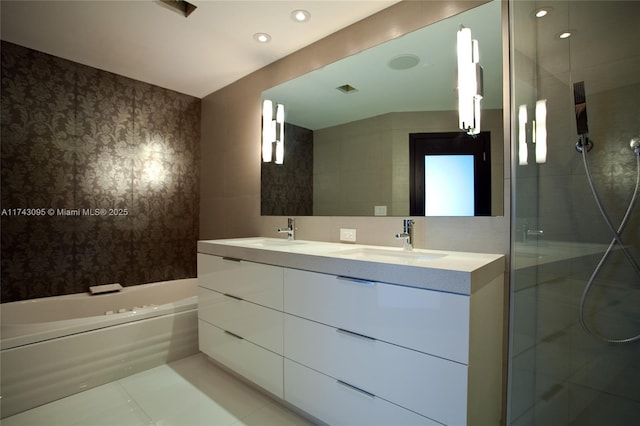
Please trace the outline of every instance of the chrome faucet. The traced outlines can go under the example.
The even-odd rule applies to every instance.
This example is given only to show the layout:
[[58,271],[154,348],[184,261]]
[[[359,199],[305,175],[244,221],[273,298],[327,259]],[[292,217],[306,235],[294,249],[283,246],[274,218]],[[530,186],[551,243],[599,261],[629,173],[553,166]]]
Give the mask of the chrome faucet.
[[283,229],[284,228],[278,228],[277,231],[279,233],[285,233],[289,234],[287,239],[292,242],[295,238],[295,219],[293,218],[288,218],[288,227]]
[[415,223],[415,221],[411,219],[405,219],[403,222],[403,232],[396,234],[396,239],[403,239],[403,249],[407,251],[413,250],[413,244],[414,240],[413,231],[413,226]]

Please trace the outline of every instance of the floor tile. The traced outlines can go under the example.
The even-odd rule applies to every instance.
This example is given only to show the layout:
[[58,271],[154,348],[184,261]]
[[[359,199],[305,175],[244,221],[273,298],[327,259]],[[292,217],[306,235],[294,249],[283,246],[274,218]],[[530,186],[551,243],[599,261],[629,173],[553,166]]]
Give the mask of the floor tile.
[[250,425],[261,426],[277,426],[310,425],[306,420],[214,364],[204,354],[198,354],[121,379],[1,420],[2,426],[230,426]]
[[121,380],[122,385],[142,409],[159,425],[206,425],[208,420],[211,425],[211,419],[215,419],[215,424],[225,425],[232,423],[238,419],[216,400],[210,397],[172,369],[165,365]]
[[270,403],[234,424],[233,426],[312,426],[313,424],[280,404],[274,403]]
[[65,426],[80,425],[85,426],[94,425],[116,425],[120,426],[137,425],[150,425],[151,419],[142,412],[136,403],[130,399],[125,391],[116,381],[62,399],[1,420],[3,426]]
[[205,355],[199,355],[181,360],[170,364],[171,368],[178,374],[187,380],[203,393],[232,413],[236,413],[239,418],[248,414],[267,404],[271,403],[273,400],[261,392],[209,361]]

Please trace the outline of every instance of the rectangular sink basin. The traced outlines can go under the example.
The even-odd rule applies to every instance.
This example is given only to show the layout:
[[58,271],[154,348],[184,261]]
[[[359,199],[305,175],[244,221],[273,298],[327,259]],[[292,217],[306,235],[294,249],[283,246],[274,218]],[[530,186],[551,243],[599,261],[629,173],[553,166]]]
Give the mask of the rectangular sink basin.
[[446,256],[446,254],[442,254],[428,253],[416,251],[407,251],[400,249],[397,250],[381,248],[363,247],[353,249],[341,250],[333,253],[336,255],[347,257],[352,259],[392,263],[411,264],[415,264],[426,263]]
[[253,247],[275,248],[282,247],[286,247],[297,246],[307,244],[303,241],[291,240],[284,239],[264,238],[257,238],[253,239],[248,239],[242,240],[242,245]]

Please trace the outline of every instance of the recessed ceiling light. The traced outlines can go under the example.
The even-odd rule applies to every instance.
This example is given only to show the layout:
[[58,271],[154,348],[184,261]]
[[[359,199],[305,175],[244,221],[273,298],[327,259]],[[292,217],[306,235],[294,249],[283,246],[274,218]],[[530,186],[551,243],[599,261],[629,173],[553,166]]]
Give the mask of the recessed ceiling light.
[[295,10],[291,12],[291,18],[296,22],[302,23],[305,22],[309,21],[311,16],[309,12],[305,10],[299,9],[300,10]]
[[538,18],[541,18],[547,15],[549,11],[548,10],[543,8],[544,9],[539,9],[535,12],[535,16]]
[[560,33],[558,37],[561,39],[565,39],[569,38],[572,34],[572,32],[570,31],[565,31],[561,33]]
[[265,33],[257,33],[253,36],[256,41],[260,43],[266,43],[270,41],[271,40],[271,36],[269,34]]

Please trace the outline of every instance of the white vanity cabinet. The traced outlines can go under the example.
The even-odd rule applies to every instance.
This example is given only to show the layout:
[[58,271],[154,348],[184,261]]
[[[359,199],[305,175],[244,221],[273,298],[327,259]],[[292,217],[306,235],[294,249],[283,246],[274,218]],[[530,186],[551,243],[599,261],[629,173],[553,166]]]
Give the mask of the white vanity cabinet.
[[[200,242],[198,260],[199,286],[200,349],[207,355],[317,419],[331,425],[499,425],[502,412],[502,357],[504,258],[498,255],[452,254],[445,260],[425,266],[400,268],[395,264],[344,259],[334,254],[338,244],[322,243],[318,247],[278,243],[273,250],[264,249],[264,240],[255,241],[238,239]],[[247,260],[224,259],[225,255]]]
[[[468,398],[483,398],[482,393],[469,394],[469,338],[471,297],[467,296],[291,269],[284,269],[284,358],[299,363],[292,371],[307,367],[383,400],[447,425],[464,425],[470,423],[473,415],[477,424],[483,424],[478,417],[489,413],[468,412]],[[285,362],[285,400],[296,399],[302,392],[300,379],[288,386],[289,363]],[[327,406],[325,412],[329,415],[332,406]],[[342,392],[337,386],[335,392]]]
[[373,395],[368,394],[346,383],[338,381],[326,375],[285,358],[285,387],[288,391],[286,401],[326,423],[333,426],[358,426],[391,425],[414,426],[440,426],[441,424],[432,421]]
[[283,315],[282,311],[283,299],[283,268],[275,266],[243,261],[237,259],[198,254],[198,297],[199,343],[200,350],[217,361],[277,396],[283,398]]
[[283,307],[283,268],[264,264],[245,261],[234,257],[214,256],[198,253],[198,282],[199,286],[277,310],[282,311]]
[[470,296],[442,292],[430,291],[424,289],[380,283],[373,281],[291,269],[284,269],[284,296],[285,312],[322,323],[345,329],[392,343],[462,363],[468,363]]

